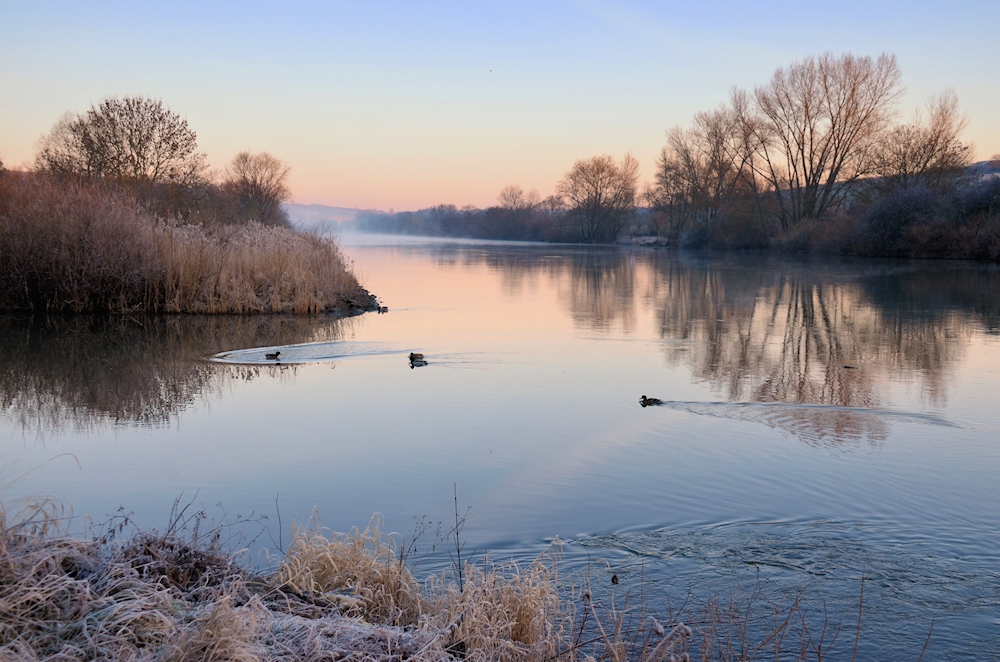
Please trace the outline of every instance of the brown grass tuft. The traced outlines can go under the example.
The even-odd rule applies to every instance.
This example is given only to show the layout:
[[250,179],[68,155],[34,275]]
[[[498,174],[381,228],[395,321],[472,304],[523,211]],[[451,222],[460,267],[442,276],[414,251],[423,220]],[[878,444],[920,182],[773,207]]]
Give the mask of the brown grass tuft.
[[416,623],[423,612],[423,603],[418,584],[398,556],[389,538],[381,534],[380,521],[376,516],[363,532],[356,529],[345,535],[326,532],[318,527],[314,518],[311,526],[297,530],[274,579],[278,585],[300,594],[334,594],[330,597],[345,606],[345,614],[381,623],[395,625],[411,625]]
[[566,645],[567,632],[572,620],[572,612],[560,598],[558,590],[559,583],[553,556],[524,568],[515,563],[503,566],[466,566],[464,572],[466,579],[462,591],[443,579],[430,585],[430,592],[436,595],[435,606],[441,611],[429,620],[440,630],[443,647],[447,650],[463,654],[467,660],[487,661],[500,660],[546,660],[554,658]]

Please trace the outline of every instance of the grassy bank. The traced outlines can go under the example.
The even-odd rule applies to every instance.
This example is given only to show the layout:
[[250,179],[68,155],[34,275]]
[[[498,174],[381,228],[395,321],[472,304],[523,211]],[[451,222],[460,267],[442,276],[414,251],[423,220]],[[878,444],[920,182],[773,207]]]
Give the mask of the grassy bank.
[[350,657],[361,659],[548,659],[557,654],[568,614],[557,593],[554,573],[541,562],[528,568],[469,568],[463,590],[442,578],[418,584],[388,539],[375,528],[338,536],[313,527],[298,530],[276,572],[253,573],[222,547],[220,531],[181,530],[182,517],[176,518],[165,533],[141,532],[115,541],[127,524],[122,520],[91,539],[65,536],[56,506],[44,503],[0,520],[0,660],[326,660]]
[[460,576],[438,575],[418,582],[406,564],[406,549],[397,537],[382,535],[376,519],[366,530],[336,535],[314,524],[296,529],[286,553],[266,573],[249,569],[241,552],[228,552],[222,527],[204,531],[203,518],[175,512],[165,532],[139,531],[123,536],[130,526],[126,518],[113,519],[88,536],[67,536],[59,508],[48,501],[13,513],[0,509],[0,660],[332,660],[341,658],[375,660],[638,660],[644,662],[679,660],[824,660],[833,646],[842,659],[856,644],[855,638],[822,617],[813,629],[797,599],[779,604],[762,595],[759,587],[733,589],[729,597],[657,612],[647,590],[619,587],[617,577],[561,577],[557,570],[557,554],[527,565],[466,564]]
[[7,172],[0,177],[0,310],[30,310],[35,312],[188,313],[309,313],[366,309],[374,302],[350,272],[341,251],[331,239],[258,223],[206,227],[158,217],[136,202],[125,189],[103,183],[58,178],[42,174]]

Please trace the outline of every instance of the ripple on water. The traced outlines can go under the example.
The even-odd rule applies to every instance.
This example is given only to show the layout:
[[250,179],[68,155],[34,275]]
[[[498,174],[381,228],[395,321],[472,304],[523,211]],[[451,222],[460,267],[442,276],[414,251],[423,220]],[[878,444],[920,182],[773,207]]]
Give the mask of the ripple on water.
[[[418,349],[411,347],[401,347],[387,343],[343,341],[345,342],[323,342],[257,347],[221,352],[209,358],[212,362],[232,364],[295,364],[328,362],[337,360],[389,355],[400,355],[405,356]],[[502,362],[493,355],[485,352],[465,352],[461,353],[424,353],[426,365],[466,368],[481,367]],[[280,351],[279,360],[270,359],[266,356]]]
[[871,408],[778,402],[718,402],[666,401],[652,406],[658,406],[700,415],[761,424],[790,434],[814,445],[862,440],[881,441],[887,437],[887,422],[895,420],[921,424],[957,428],[961,427],[946,419],[932,414]]
[[214,362],[240,364],[272,364],[276,361],[265,358],[267,354],[280,352],[280,362],[289,364],[323,362],[356,357],[395,354],[405,354],[413,350],[394,347],[386,343],[370,342],[324,342],[249,348],[229,351],[217,354],[208,359]]
[[[996,530],[950,530],[951,542],[945,551],[932,531],[914,532],[883,523],[812,520],[806,521],[739,522],[697,527],[672,528],[589,537],[575,541],[590,557],[599,549],[615,569],[641,566],[644,579],[680,603],[687,595],[726,594],[736,576],[749,588],[760,578],[767,595],[789,598],[803,591],[806,611],[821,617],[825,608],[831,622],[849,626],[857,617],[862,573],[865,578],[862,647],[868,654],[861,659],[917,659],[933,620],[935,624],[929,653],[947,651],[947,659],[978,659],[979,655],[1000,649],[1000,629],[988,626],[1000,616],[1000,536]],[[904,652],[897,648],[900,640],[911,644]]]

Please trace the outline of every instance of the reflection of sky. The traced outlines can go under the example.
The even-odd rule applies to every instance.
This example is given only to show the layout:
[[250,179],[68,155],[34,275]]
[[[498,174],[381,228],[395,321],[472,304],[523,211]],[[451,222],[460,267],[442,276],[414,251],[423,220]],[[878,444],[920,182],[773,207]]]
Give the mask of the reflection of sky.
[[66,110],[82,111],[105,96],[138,93],[160,98],[189,119],[214,167],[220,168],[240,149],[268,150],[292,163],[292,189],[297,200],[355,207],[414,208],[442,203],[489,205],[502,187],[513,182],[547,195],[574,160],[601,153],[635,152],[648,178],[667,129],[723,102],[732,85],[750,88],[795,59],[828,51],[875,55],[885,50],[898,55],[909,92],[902,107],[906,117],[931,94],[953,86],[969,116],[968,138],[975,142],[981,159],[1000,151],[1000,130],[995,115],[1000,85],[992,63],[1000,60],[998,4],[986,2],[793,2],[629,3],[582,0],[545,3],[360,3],[338,2],[255,3],[5,3],[0,29],[0,146],[5,162],[17,164],[32,158],[34,141]]

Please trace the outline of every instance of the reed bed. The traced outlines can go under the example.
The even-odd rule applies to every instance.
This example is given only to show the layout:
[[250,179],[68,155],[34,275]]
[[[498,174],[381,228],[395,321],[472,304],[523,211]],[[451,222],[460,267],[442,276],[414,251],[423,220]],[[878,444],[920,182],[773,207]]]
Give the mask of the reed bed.
[[326,660],[344,657],[379,660],[443,660],[461,658],[477,660],[544,659],[555,652],[551,617],[558,613],[558,599],[545,571],[537,569],[507,575],[499,569],[471,571],[463,592],[439,578],[430,590],[415,581],[395,552],[394,544],[374,526],[345,535],[327,534],[315,527],[300,529],[276,573],[255,574],[222,549],[218,532],[185,532],[171,527],[165,534],[138,531],[123,541],[110,534],[86,539],[65,535],[64,518],[53,503],[44,503],[10,516],[0,509],[0,660]]
[[311,313],[369,308],[374,302],[350,272],[343,256],[333,240],[285,228],[258,224],[202,226],[154,216],[122,190],[98,183],[60,180],[40,174],[6,173],[0,180],[0,309],[41,312],[186,313]]
[[495,565],[485,559],[465,566],[460,582],[441,574],[418,582],[407,568],[398,538],[383,535],[376,519],[365,529],[336,535],[314,522],[295,530],[290,547],[274,571],[254,572],[223,547],[221,528],[199,532],[199,518],[173,517],[165,533],[137,531],[123,538],[128,520],[114,520],[98,535],[69,537],[63,512],[51,501],[10,513],[0,506],[0,661],[75,660],[221,661],[358,659],[386,661],[419,660],[622,662],[674,662],[684,660],[825,660],[837,641],[841,659],[858,640],[824,620],[812,630],[797,599],[779,605],[763,596],[759,586],[734,591],[727,601],[713,597],[700,606],[657,612],[643,586],[636,593],[601,573],[591,582],[589,570],[578,584],[558,574],[557,554],[550,554],[524,567],[515,564]]

